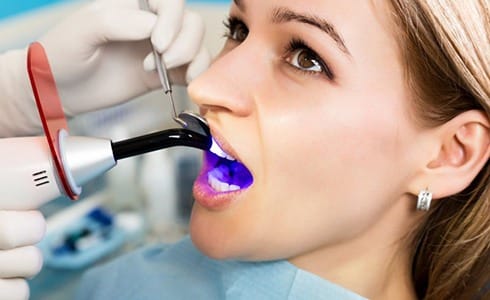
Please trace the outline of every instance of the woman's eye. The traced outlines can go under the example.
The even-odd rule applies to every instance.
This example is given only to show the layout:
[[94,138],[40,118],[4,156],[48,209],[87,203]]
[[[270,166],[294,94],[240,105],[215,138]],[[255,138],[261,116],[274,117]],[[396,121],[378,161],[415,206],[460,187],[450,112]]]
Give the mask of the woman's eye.
[[292,53],[288,59],[288,62],[295,67],[302,70],[306,71],[319,73],[323,72],[323,68],[321,64],[318,60],[315,54],[306,49],[297,49]]
[[325,62],[320,58],[318,54],[314,51],[304,42],[300,40],[292,40],[289,44],[286,49],[286,54],[285,59],[287,63],[299,71],[301,71],[310,74],[325,74],[330,80],[334,80],[334,75],[331,70]]
[[224,23],[224,24],[227,29],[225,36],[226,37],[234,41],[242,43],[248,36],[249,32],[249,30],[245,23],[239,19],[235,17],[229,17]]

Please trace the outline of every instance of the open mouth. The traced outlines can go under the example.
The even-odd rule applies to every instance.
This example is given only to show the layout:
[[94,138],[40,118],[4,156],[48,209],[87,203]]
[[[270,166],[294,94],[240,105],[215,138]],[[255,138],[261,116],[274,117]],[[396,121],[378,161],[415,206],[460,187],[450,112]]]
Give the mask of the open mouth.
[[235,158],[223,150],[213,138],[211,149],[207,152],[205,157],[208,168],[207,174],[208,180],[208,184],[217,192],[231,192],[240,190],[249,187],[253,182],[253,177],[250,171],[241,163]]

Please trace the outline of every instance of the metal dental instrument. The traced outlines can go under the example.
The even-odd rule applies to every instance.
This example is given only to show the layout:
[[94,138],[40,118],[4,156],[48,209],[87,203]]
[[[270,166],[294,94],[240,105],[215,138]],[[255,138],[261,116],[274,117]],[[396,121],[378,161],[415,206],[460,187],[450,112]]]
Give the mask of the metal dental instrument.
[[[173,111],[173,120],[183,127],[187,129],[187,123],[177,115],[174,101],[173,97],[171,84],[170,84],[166,67],[164,62],[161,58],[158,52],[150,41],[151,47],[155,62],[155,66],[157,71],[160,82],[163,88],[164,93],[169,96],[169,99],[171,103]],[[142,10],[146,11],[151,12],[149,7],[148,0],[139,0],[139,6]]]
[[171,86],[169,81],[167,72],[163,60],[161,60],[160,56],[157,51],[153,48],[153,54],[155,58],[155,61],[157,72],[165,94],[168,95],[172,106],[173,114],[173,120],[175,121],[183,127],[185,128],[187,127],[187,123],[177,115]]

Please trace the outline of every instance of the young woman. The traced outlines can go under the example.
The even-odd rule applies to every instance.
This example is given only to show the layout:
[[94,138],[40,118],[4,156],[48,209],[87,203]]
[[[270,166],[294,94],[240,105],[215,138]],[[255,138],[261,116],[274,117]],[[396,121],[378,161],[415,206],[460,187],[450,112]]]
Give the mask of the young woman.
[[490,2],[486,0],[451,0],[271,1],[235,0],[231,7],[226,45],[214,64],[188,87],[190,96],[200,107],[221,150],[205,154],[203,169],[194,186],[195,203],[190,223],[191,239],[170,247],[157,246],[131,255],[96,271],[87,277],[79,295],[85,299],[118,295],[122,299],[147,297],[253,299],[290,298],[369,299],[467,299],[488,297],[489,291],[485,287],[490,281],[490,202],[488,157],[490,153]]

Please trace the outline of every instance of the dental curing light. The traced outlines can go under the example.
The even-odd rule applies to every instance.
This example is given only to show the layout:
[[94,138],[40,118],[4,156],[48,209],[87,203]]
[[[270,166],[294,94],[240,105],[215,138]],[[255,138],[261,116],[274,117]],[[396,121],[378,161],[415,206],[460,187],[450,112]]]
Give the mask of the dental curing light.
[[211,136],[206,121],[200,116],[191,112],[185,112],[178,116],[186,119],[186,128],[169,129],[126,140],[114,142],[108,139],[78,136],[70,136],[66,120],[46,54],[41,44],[34,43],[29,46],[27,64],[29,76],[37,106],[42,123],[45,136],[8,138],[0,140],[0,149],[3,159],[1,163],[0,182],[0,190],[3,194],[0,198],[0,208],[5,209],[31,209],[64,194],[75,201],[81,193],[83,184],[92,179],[108,171],[116,165],[118,160],[158,150],[176,146],[185,146],[206,150],[210,149],[212,142]]

